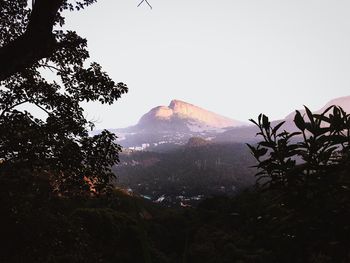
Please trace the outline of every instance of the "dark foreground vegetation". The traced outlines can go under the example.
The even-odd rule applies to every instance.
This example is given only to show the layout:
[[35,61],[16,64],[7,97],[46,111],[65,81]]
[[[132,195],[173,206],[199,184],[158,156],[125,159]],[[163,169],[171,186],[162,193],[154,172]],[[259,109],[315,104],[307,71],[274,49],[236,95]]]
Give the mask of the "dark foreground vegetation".
[[1,235],[2,241],[0,262],[7,262],[349,262],[349,215],[344,206],[348,206],[348,199],[341,201],[335,197],[317,201],[302,200],[293,208],[282,204],[276,200],[277,193],[246,192],[234,198],[216,197],[204,201],[195,209],[160,209],[138,198],[127,196],[119,192],[115,192],[96,198],[64,199],[52,196],[44,189],[48,186],[43,182],[37,182],[33,190],[34,181],[23,177],[22,188],[18,190],[18,182],[13,182],[17,189],[12,189],[9,182],[1,184]]
[[[34,176],[32,172],[24,172],[1,177],[1,236],[4,241],[0,260],[4,262],[220,262],[350,262],[349,183],[349,116],[338,107],[333,107],[330,114],[315,115],[310,112],[307,121],[297,112],[295,122],[302,133],[279,132],[280,126],[272,128],[266,116],[261,115],[257,124],[261,131],[262,141],[255,146],[250,146],[258,162],[259,173],[257,177],[267,176],[262,186],[244,192],[233,198],[222,196],[212,197],[201,202],[197,208],[171,209],[160,208],[149,202],[121,191],[110,189],[101,194],[71,197],[62,197],[53,191],[51,182],[44,177]],[[297,143],[291,143],[291,137],[305,134],[304,139]]]

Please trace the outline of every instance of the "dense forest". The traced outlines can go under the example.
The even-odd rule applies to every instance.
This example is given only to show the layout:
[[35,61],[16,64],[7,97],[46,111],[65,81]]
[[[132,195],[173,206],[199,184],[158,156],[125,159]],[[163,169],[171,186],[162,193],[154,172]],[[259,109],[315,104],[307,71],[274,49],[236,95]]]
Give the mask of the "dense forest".
[[[236,179],[247,170],[235,171],[221,164],[225,162],[239,162],[249,160],[248,155],[237,155],[234,149],[247,147],[255,161],[257,185],[232,196],[213,196],[201,201],[196,208],[163,207],[114,187],[116,177],[111,168],[119,162],[120,147],[116,142],[115,135],[107,131],[91,137],[88,132],[94,125],[85,118],[80,102],[95,101],[110,105],[128,90],[125,84],[115,82],[94,62],[87,66],[86,60],[89,56],[86,41],[74,32],[63,30],[64,12],[80,10],[96,1],[36,0],[30,6],[26,0],[0,2],[0,235],[2,240],[0,250],[0,262],[236,262],[350,262],[350,179],[350,116],[339,107],[333,105],[318,115],[305,108],[305,115],[297,111],[294,120],[297,131],[289,132],[283,129],[283,123],[273,124],[262,113],[253,123],[257,126],[259,140],[256,144],[221,147],[203,144],[199,139],[185,149],[167,155],[168,160],[158,162],[159,156],[148,153],[139,153],[157,164],[168,165],[179,176],[184,176],[181,165],[186,163],[189,172],[199,178],[188,184],[215,184],[219,175],[223,181]],[[17,106],[25,104],[35,105],[47,115],[43,120]],[[41,73],[49,68],[55,72],[60,81],[47,80]],[[208,168],[216,179],[201,178],[201,169]],[[195,158],[202,158],[200,162],[195,162]]]

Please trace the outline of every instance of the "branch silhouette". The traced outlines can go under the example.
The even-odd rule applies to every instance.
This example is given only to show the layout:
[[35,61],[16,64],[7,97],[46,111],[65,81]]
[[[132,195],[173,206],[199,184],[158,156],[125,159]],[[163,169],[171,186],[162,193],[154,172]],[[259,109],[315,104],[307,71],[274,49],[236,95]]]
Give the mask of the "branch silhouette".
[[151,10],[152,8],[152,7],[148,1],[146,0],[142,0],[138,5],[137,7],[142,6],[140,5],[144,2],[148,3],[147,4],[150,8]]

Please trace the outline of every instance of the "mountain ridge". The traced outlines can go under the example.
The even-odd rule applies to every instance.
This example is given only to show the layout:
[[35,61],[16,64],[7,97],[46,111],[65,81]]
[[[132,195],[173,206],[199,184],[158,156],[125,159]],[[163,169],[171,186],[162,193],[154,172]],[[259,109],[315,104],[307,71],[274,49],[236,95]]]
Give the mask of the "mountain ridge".
[[[258,131],[257,127],[253,125],[253,126],[238,127],[236,128],[230,129],[222,133],[218,134],[215,140],[222,142],[248,142],[256,140],[257,137],[255,136]],[[350,113],[350,96],[345,96],[341,97],[337,97],[327,102],[324,106],[319,109],[311,112],[319,114],[321,113],[329,107],[333,105],[339,106],[343,108],[345,112]],[[283,121],[285,121],[284,125],[280,128],[283,130],[284,129],[290,132],[294,132],[298,130],[294,123],[295,110],[289,114],[283,119],[275,120],[271,120],[273,126]],[[302,115],[306,114],[305,109],[300,109],[299,111]]]
[[[141,117],[137,124],[123,129],[116,129],[112,130],[120,138],[119,142],[122,146],[142,150],[148,148],[149,150],[154,149],[167,149],[176,145],[185,145],[190,137],[201,137],[207,141],[218,142],[252,142],[258,139],[255,135],[258,132],[257,127],[225,117],[189,103],[179,100],[173,99],[168,106],[158,106],[153,108]],[[312,112],[319,113],[323,111],[331,105],[340,105],[346,112],[350,112],[350,95],[333,99],[328,102],[318,110]],[[282,121],[286,121],[282,128],[292,132],[297,130],[293,121],[295,113],[295,111],[288,115],[283,119],[275,120],[271,120],[273,126]],[[300,109],[301,114],[306,112]]]
[[[345,112],[350,113],[350,96],[341,96],[343,97],[339,97],[332,99],[329,101],[322,107],[318,110],[312,112],[320,114],[321,113],[331,106],[334,105],[342,107]],[[284,118],[287,120],[289,120],[294,119],[295,111],[293,111]],[[302,115],[306,113],[305,110],[306,109],[302,109],[298,110]]]

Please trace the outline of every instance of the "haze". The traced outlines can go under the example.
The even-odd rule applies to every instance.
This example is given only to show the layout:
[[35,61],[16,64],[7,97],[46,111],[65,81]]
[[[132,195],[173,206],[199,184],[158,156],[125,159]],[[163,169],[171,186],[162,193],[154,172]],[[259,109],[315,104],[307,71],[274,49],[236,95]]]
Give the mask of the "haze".
[[67,28],[76,30],[79,34],[87,38],[92,59],[100,63],[116,82],[121,81],[128,84],[130,91],[112,106],[101,106],[97,104],[89,104],[85,106],[88,118],[95,120],[98,128],[112,128],[129,126],[136,123],[141,116],[151,108],[160,105],[168,105],[172,99],[180,99],[229,117],[244,121],[250,118],[255,118],[260,112],[264,112],[274,119],[283,118],[294,109],[307,105],[312,109],[319,109],[332,98],[349,95],[350,73],[350,1],[310,1],[222,0],[218,1],[200,0],[149,0],[153,7],[153,11],[145,4],[137,8],[138,1],[115,0],[113,1],[100,1],[84,11],[70,14],[67,19]]

